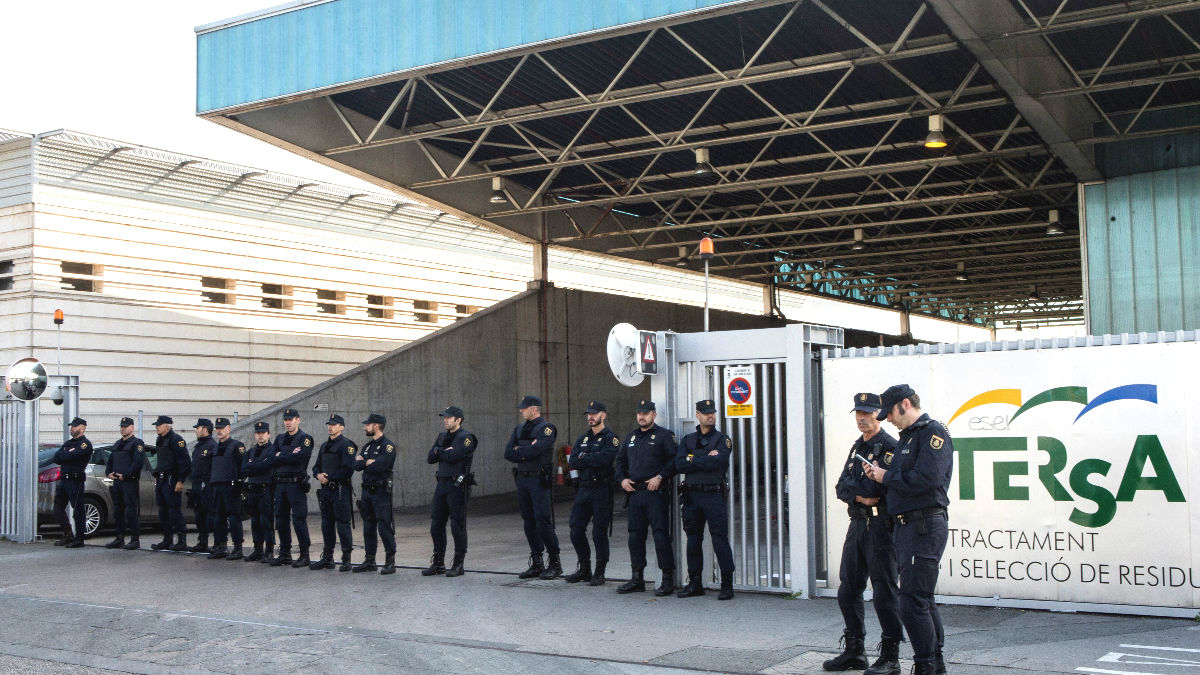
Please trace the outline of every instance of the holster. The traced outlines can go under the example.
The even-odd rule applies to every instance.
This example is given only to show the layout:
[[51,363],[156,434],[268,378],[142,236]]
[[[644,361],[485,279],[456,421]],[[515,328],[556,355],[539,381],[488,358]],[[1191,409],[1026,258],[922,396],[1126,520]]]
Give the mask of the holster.
[[299,484],[302,493],[306,494],[311,491],[311,480],[306,475]]

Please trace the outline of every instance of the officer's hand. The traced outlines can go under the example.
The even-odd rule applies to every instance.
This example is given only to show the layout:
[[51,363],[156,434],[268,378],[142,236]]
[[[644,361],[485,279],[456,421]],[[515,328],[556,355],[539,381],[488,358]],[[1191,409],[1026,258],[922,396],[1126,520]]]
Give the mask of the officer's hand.
[[363,460],[363,456],[361,455],[357,455],[355,459],[357,460],[355,461],[361,461]]
[[327,473],[321,473],[316,476],[320,483],[323,485],[327,484]]
[[622,480],[621,485],[622,489],[627,492],[634,492],[633,482],[627,478]]
[[115,476],[115,478],[119,480],[123,480],[124,478],[123,474],[114,472],[113,476]]
[[115,473],[108,473],[107,476],[110,479],[115,479],[116,475]]
[[709,456],[717,456],[719,455],[719,451],[717,450],[713,450],[708,453]]
[[864,497],[856,494],[856,501],[866,506],[875,506],[879,503],[879,498],[875,497]]
[[876,482],[881,483],[886,472],[876,464],[866,464],[864,461],[863,466],[864,471],[868,478]]
[[656,476],[647,481],[647,489],[650,491],[657,491],[662,483],[662,477]]
[[366,461],[365,466],[369,466],[375,462],[377,460],[373,459],[371,459]]
[[181,493],[184,489],[184,483],[182,482],[178,482],[175,484],[174,491],[176,493]]

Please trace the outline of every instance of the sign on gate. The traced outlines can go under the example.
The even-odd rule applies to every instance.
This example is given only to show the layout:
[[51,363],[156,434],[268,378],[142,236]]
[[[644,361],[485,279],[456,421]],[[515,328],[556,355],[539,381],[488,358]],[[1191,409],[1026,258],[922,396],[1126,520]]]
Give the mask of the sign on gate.
[[643,374],[652,375],[658,374],[658,362],[657,333],[650,331],[639,331],[639,372]]
[[745,418],[754,417],[754,399],[755,379],[754,366],[730,366],[725,368],[724,388],[725,408],[725,418]]

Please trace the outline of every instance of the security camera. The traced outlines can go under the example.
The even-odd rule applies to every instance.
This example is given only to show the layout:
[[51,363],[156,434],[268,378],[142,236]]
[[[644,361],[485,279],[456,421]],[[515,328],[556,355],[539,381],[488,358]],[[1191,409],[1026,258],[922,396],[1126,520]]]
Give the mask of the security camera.
[[55,405],[63,405],[65,397],[65,392],[63,387],[59,386],[59,387],[54,388],[51,399]]

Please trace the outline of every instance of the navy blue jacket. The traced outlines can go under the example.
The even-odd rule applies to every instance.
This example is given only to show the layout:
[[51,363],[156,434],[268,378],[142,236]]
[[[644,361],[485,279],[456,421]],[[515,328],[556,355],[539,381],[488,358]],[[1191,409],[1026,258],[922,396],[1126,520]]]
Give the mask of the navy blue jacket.
[[277,435],[274,442],[275,452],[272,459],[275,478],[291,478],[305,475],[310,460],[314,449],[314,441],[310,435],[298,429],[296,435],[291,435],[284,433]]
[[198,439],[193,448],[191,460],[191,472],[190,476],[193,486],[211,483],[212,458],[216,450],[216,440],[211,436]]
[[150,454],[157,455],[156,472],[165,472],[173,476],[176,482],[184,482],[189,478],[191,471],[191,460],[188,453],[186,441],[175,431],[171,430],[165,435],[157,436],[154,448],[146,451]]
[[435,476],[442,477],[455,477],[463,475],[469,471],[473,455],[477,445],[477,440],[475,436],[461,427],[457,432],[441,432],[427,455],[427,464],[439,464]]
[[899,439],[891,468],[885,474],[883,484],[887,489],[889,513],[895,515],[918,509],[949,506],[948,489],[953,471],[953,448],[949,433],[941,423],[932,419],[925,413],[918,420],[900,432]]
[[879,498],[878,508],[880,514],[887,514],[886,491],[880,484],[867,477],[862,468],[862,462],[855,457],[856,453],[876,463],[886,470],[892,467],[897,441],[881,428],[869,441],[864,441],[861,434],[852,446],[835,488],[837,498],[853,507],[857,505],[856,496],[867,498]]
[[584,481],[611,480],[613,475],[613,467],[620,445],[620,440],[612,430],[606,427],[595,435],[590,429],[578,438],[568,458],[568,468],[579,471],[579,479]]
[[677,451],[675,436],[672,432],[654,423],[647,431],[636,429],[628,434],[624,443],[619,448],[615,463],[615,480],[619,483],[628,478],[635,482],[645,481],[659,474],[665,481],[675,474],[674,467]]
[[228,482],[240,479],[242,462],[247,450],[243,443],[232,437],[223,442],[219,441],[212,457],[211,476],[211,482]]
[[[353,465],[354,471],[363,471],[362,482],[363,486],[377,486],[382,485],[391,478],[397,455],[398,449],[393,442],[382,434],[379,439],[370,439],[358,454]],[[376,460],[369,466],[365,465],[367,461],[372,459]]]
[[[733,446],[731,439],[725,434],[714,427],[706,434],[701,434],[698,426],[696,431],[685,435],[676,455],[675,468],[678,473],[686,474],[686,483],[690,485],[722,485],[725,481]],[[719,453],[714,456],[708,454],[714,449]]]
[[347,481],[353,476],[358,449],[357,445],[343,434],[335,438],[328,438],[322,445],[311,471],[314,478],[321,473],[325,473],[329,482]]
[[116,473],[122,474],[127,479],[138,479],[145,463],[145,454],[142,440],[132,436],[127,439],[119,439],[112,447],[106,465],[105,474]]
[[63,444],[53,457],[52,461],[60,466],[63,478],[84,478],[87,465],[89,464],[94,448],[92,444],[84,434],[78,437],[70,439]]
[[256,444],[249,448],[243,456],[241,470],[241,474],[248,477],[246,483],[271,483],[273,479],[273,472],[271,461],[275,447],[273,443],[269,442],[260,445]]
[[541,416],[515,427],[504,452],[505,459],[514,463],[519,471],[535,471],[553,464],[554,450],[557,432],[555,427]]

